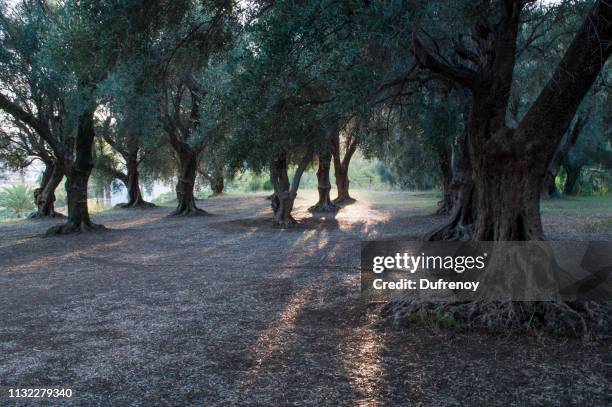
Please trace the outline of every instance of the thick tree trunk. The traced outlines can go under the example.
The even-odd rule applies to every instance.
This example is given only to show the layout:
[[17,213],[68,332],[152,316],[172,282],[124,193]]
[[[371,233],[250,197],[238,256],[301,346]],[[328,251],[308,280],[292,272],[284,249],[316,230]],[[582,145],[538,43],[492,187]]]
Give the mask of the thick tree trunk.
[[[590,88],[612,52],[612,5],[605,1],[597,0],[551,78],[515,130],[488,126],[494,131],[481,132],[472,149],[479,164],[475,169],[479,199],[479,219],[475,237],[480,240],[539,240],[544,238],[539,211],[540,194],[547,167],[571,123],[577,108]],[[493,145],[488,149],[482,148],[486,144]]]
[[441,214],[446,215],[451,214],[453,206],[455,199],[452,188],[453,174],[452,165],[451,160],[449,160],[448,154],[440,154],[439,157],[440,169],[442,174],[443,188],[443,195],[442,200],[438,203],[439,207],[436,212],[436,214]]
[[62,179],[64,175],[61,164],[56,161],[48,161],[46,165],[40,187],[35,190],[34,193],[35,202],[37,206],[37,211],[30,214],[29,218],[45,218],[43,217],[59,218],[64,217],[64,215],[55,211],[54,204],[56,199],[55,195],[55,191]]
[[474,223],[477,216],[476,199],[476,189],[473,181],[471,160],[469,156],[467,134],[464,133],[453,145],[451,165],[453,177],[450,187],[450,194],[453,200],[450,218],[448,223],[426,235],[424,240],[433,241],[445,240],[454,241],[464,241],[472,239],[474,230]]
[[556,181],[555,181],[557,173],[552,170],[549,165],[549,168],[546,173],[542,187],[542,197],[550,199],[551,198],[555,198],[559,196],[559,192],[556,185]]
[[95,136],[94,127],[93,111],[89,111],[82,114],[79,119],[78,131],[76,141],[76,157],[73,164],[65,167],[67,180],[66,184],[68,215],[68,220],[65,224],[51,228],[47,231],[47,235],[62,234],[66,234],[78,232],[89,232],[93,231],[104,230],[105,226],[94,224],[91,220],[88,212],[87,199],[87,190],[88,182],[93,166],[93,156],[92,156],[94,136]]
[[579,186],[579,182],[582,167],[574,167],[565,165],[564,167],[566,171],[566,180],[564,186],[563,194],[569,196],[575,196],[579,194],[580,190]]
[[283,154],[273,159],[270,164],[270,178],[274,188],[274,193],[271,198],[271,205],[273,212],[273,221],[275,225],[282,228],[286,228],[298,222],[291,215],[301,178],[312,157],[312,150],[308,149],[304,155],[294,175],[292,182],[290,184],[287,172],[288,170],[288,163],[286,155]]
[[192,216],[207,215],[208,213],[196,206],[194,191],[197,167],[198,153],[184,148],[178,153],[179,157],[180,171],[176,187],[177,199],[177,208],[171,214],[171,216]]
[[330,172],[332,155],[328,148],[324,148],[319,154],[317,175],[319,199],[316,205],[309,208],[309,212],[335,212],[339,210],[339,207],[332,202],[330,196],[331,187],[330,178]]
[[270,178],[274,188],[274,193],[271,198],[271,205],[273,212],[273,220],[275,225],[284,228],[296,223],[291,214],[293,207],[295,196],[291,194],[289,181],[287,173],[288,167],[286,156],[284,155],[272,160],[270,166]]
[[130,154],[127,159],[127,182],[126,186],[128,194],[128,203],[119,204],[118,206],[122,208],[152,208],[156,206],[153,203],[147,202],[143,199],[139,183],[139,178],[137,154]]
[[335,175],[337,191],[337,196],[332,203],[340,205],[355,202],[355,199],[350,196],[349,191],[349,185],[350,183],[348,175],[348,168],[343,168],[341,165],[337,170],[335,166]]
[[571,148],[576,144],[577,140],[588,120],[589,114],[578,116],[571,130],[563,137],[550,162],[548,165],[542,188],[542,197],[547,198],[559,197],[559,192],[556,186],[555,179],[563,163],[566,159]]
[[[612,51],[612,7],[607,0],[597,0],[548,83],[515,129],[507,128],[506,119],[516,53],[516,44],[521,11],[526,2],[517,0],[499,2],[501,19],[493,25],[483,18],[474,28],[472,33],[478,53],[474,53],[459,44],[456,50],[458,58],[472,61],[478,67],[447,63],[429,51],[414,37],[414,53],[421,65],[470,89],[473,97],[468,128],[470,155],[476,189],[478,217],[473,239],[507,241],[540,240],[544,239],[539,209],[540,194],[548,166],[579,105]],[[473,327],[491,326],[501,329],[519,326],[532,329],[534,314],[545,325],[573,325],[567,321],[580,318],[586,327],[586,319],[594,326],[609,317],[606,310],[603,316],[595,315],[586,306],[550,301],[515,302],[509,301],[484,301],[445,303],[414,301],[411,294],[399,303],[402,315],[437,316],[451,312],[455,320]],[[492,257],[508,259],[503,268],[515,272],[499,275],[509,286],[518,281],[529,281],[534,276],[544,282],[550,275],[530,253],[517,251],[510,256]],[[393,301],[388,310],[396,309]]]
[[[468,128],[470,148],[478,199],[478,220],[474,238],[480,240],[516,240],[543,239],[539,208],[539,200],[547,166],[572,120],[576,110],[612,52],[612,7],[607,1],[597,0],[549,81],[515,129],[508,128],[506,124],[507,109],[516,57],[516,47],[521,11],[526,3],[519,1],[500,2],[500,20],[494,26],[483,20],[474,31],[476,45],[481,48],[478,55],[491,55],[490,63],[482,60],[478,71],[465,66],[449,65],[431,53],[414,37],[414,52],[420,64],[470,89],[473,99]],[[474,56],[464,49],[456,49],[460,58],[474,60]]]
[[477,193],[477,217],[474,240],[520,241],[525,240],[543,240],[544,236],[540,216],[539,206],[541,190],[550,156],[543,150],[535,151],[527,148],[525,142],[521,141],[524,135],[513,129],[508,128],[503,124],[505,109],[490,111],[490,96],[482,98],[475,95],[468,125],[470,156],[473,167],[473,176]]
[[344,153],[344,157],[341,157],[340,138],[340,133],[339,129],[335,129],[330,139],[331,151],[333,159],[335,180],[337,189],[337,197],[333,201],[334,204],[340,205],[352,203],[356,201],[349,195],[349,185],[350,183],[348,173],[350,161],[357,147],[356,141],[351,139],[347,144],[346,149]]
[[545,165],[542,161],[538,165],[530,160],[486,160],[476,167],[474,173],[477,195],[477,205],[478,217],[475,236],[475,240],[488,241],[494,240],[505,241],[545,240],[540,215],[540,194],[545,172]]

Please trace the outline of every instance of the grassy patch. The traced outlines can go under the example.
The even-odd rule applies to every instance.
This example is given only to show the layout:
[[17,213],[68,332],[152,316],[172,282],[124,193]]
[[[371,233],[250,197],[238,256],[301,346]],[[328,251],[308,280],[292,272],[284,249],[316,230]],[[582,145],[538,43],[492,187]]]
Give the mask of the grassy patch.
[[597,213],[612,213],[612,195],[609,195],[577,197],[565,197],[547,200],[543,200],[541,203],[541,213],[565,213],[567,212],[588,214]]
[[435,208],[441,197],[441,192],[433,190],[429,191],[417,191],[413,192],[399,191],[379,191],[355,190],[350,193],[358,199],[363,199],[374,205],[381,206],[388,206],[401,207],[405,206],[412,207],[430,207]]
[[611,218],[603,219],[596,220],[591,222],[590,225],[594,230],[607,230],[612,229],[612,216]]

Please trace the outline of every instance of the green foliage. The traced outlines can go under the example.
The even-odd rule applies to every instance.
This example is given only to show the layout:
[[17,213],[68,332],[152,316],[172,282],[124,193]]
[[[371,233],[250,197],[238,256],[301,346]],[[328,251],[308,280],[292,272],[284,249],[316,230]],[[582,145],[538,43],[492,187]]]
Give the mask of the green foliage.
[[[335,1],[331,0],[262,2],[139,0],[68,0],[56,2],[3,2],[0,23],[0,79],[5,97],[15,98],[19,105],[50,122],[54,136],[63,142],[62,158],[72,159],[76,120],[84,107],[96,107],[97,135],[93,181],[106,184],[117,178],[103,168],[125,172],[126,164],[123,149],[136,145],[143,186],[174,179],[176,172],[175,146],[168,142],[161,111],[167,104],[169,113],[183,118],[178,133],[189,133],[178,141],[203,150],[198,165],[199,175],[224,174],[230,190],[250,191],[271,190],[270,182],[264,175],[272,158],[285,153],[293,167],[306,152],[326,145],[330,129],[341,128],[343,136],[358,139],[359,150],[348,169],[352,187],[378,189],[393,187],[424,189],[440,187],[443,175],[441,163],[450,162],[450,146],[464,129],[469,98],[447,84],[418,70],[412,53],[413,27],[418,25],[438,42],[440,55],[446,55],[466,28],[498,6],[492,2],[422,1]],[[531,104],[563,54],[592,1],[528,2],[521,25],[509,123],[516,124]],[[582,194],[601,194],[611,190],[612,147],[610,116],[609,65],[577,113],[590,119],[564,164],[582,168],[581,187]],[[3,114],[0,136],[0,161],[14,169],[28,165],[33,156],[58,154],[27,125]],[[313,167],[304,174],[302,185],[307,188],[317,188]],[[185,91],[185,77],[196,82],[195,92]],[[174,191],[161,199],[175,200]]]
[[379,137],[382,142],[370,148],[369,153],[382,159],[387,165],[389,174],[384,174],[386,180],[404,189],[429,189],[438,187],[442,184],[443,169],[440,165],[451,162],[451,146],[464,129],[464,112],[466,100],[462,94],[443,88],[435,88],[429,91],[423,91],[421,99],[412,99],[402,111],[393,113],[381,111],[373,120],[372,128],[385,134]]
[[228,145],[234,166],[240,168],[244,165],[257,171],[264,170],[271,158],[279,154],[287,154],[293,164],[299,160],[308,145],[324,145],[327,132],[334,126],[344,127],[351,118],[368,115],[371,93],[381,78],[379,51],[388,46],[384,32],[389,26],[402,20],[407,10],[398,2],[390,2],[382,6],[354,1],[340,3],[328,0],[319,0],[310,2],[278,2],[265,13],[245,26],[245,34],[236,53],[237,73],[233,88],[231,105],[235,107],[236,119],[233,136]]
[[172,191],[164,193],[163,193],[155,197],[152,201],[155,204],[159,206],[168,206],[173,205],[176,201],[176,193]]
[[33,197],[33,189],[25,185],[12,185],[12,186],[4,188],[0,192],[0,210],[3,209],[12,213],[18,218],[35,209],[35,205]]
[[240,172],[227,184],[227,189],[231,191],[244,192],[250,192],[269,191],[273,189],[271,182],[267,176],[259,175],[250,171]]

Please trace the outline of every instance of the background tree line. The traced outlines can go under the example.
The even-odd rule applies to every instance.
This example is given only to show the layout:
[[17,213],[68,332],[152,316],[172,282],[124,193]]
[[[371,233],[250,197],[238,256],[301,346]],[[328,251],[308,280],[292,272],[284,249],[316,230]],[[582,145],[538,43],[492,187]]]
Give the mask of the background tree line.
[[[316,167],[319,198],[310,211],[336,211],[351,201],[349,167],[356,152],[385,163],[378,175],[405,188],[439,187],[444,191],[439,211],[449,216],[448,224],[426,236],[434,240],[543,240],[539,199],[609,187],[612,150],[609,55],[612,49],[612,8],[606,1],[575,1],[541,2],[521,0],[455,1],[390,1],[324,0],[310,2],[202,0],[71,0],[57,1],[25,0],[2,3],[0,18],[0,107],[1,111],[0,159],[12,168],[25,168],[36,158],[46,167],[35,192],[36,216],[61,216],[54,210],[55,191],[65,177],[67,222],[48,231],[50,235],[103,229],[90,220],[86,193],[92,176],[103,183],[121,182],[129,192],[125,208],[146,208],[154,206],[143,199],[142,186],[158,180],[175,180],[176,216],[207,215],[194,199],[197,179],[209,185],[214,194],[220,194],[229,179],[245,171],[268,175],[273,192],[270,197],[274,223],[287,228],[296,221],[290,216],[304,171]],[[335,180],[337,195],[333,196],[331,181]]]

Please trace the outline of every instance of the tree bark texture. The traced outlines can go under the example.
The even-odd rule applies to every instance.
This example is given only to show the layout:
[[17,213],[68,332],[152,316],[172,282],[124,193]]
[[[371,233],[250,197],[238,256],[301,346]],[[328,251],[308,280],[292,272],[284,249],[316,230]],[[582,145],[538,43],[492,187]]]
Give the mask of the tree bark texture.
[[452,181],[449,188],[452,199],[452,207],[448,223],[426,235],[424,240],[433,241],[445,240],[454,241],[464,241],[471,240],[473,236],[475,220],[477,216],[476,203],[476,191],[472,175],[472,167],[469,152],[468,133],[463,133],[456,141],[453,145],[451,165],[452,169]]
[[[474,240],[544,240],[539,208],[540,195],[547,168],[580,103],[590,88],[612,51],[612,4],[602,0],[596,2],[549,81],[515,129],[507,127],[505,123],[516,55],[516,44],[521,11],[525,3],[518,0],[500,1],[501,18],[498,24],[481,21],[474,31],[474,41],[480,48],[481,54],[488,53],[492,59],[485,60],[477,70],[464,66],[452,66],[442,62],[431,54],[415,39],[415,54],[421,65],[454,80],[471,91],[473,99],[468,125],[470,152],[476,189],[478,218],[474,235]],[[463,58],[474,60],[473,55],[463,49]]]
[[41,182],[40,187],[34,190],[34,196],[37,208],[36,212],[31,213],[29,218],[59,218],[64,217],[64,215],[55,211],[54,203],[56,202],[55,191],[61,182],[64,176],[64,173],[60,162],[56,160],[45,162],[45,168]]
[[[189,73],[185,73],[178,78],[176,83],[168,88],[162,106],[163,113],[160,118],[170,144],[174,150],[179,162],[179,168],[178,181],[176,186],[177,200],[177,207],[170,216],[192,216],[207,215],[208,213],[196,206],[194,191],[198,160],[205,146],[205,139],[193,140],[196,132],[200,125],[200,105],[202,101],[202,93],[194,77]],[[191,102],[187,106],[183,102],[187,94]]]
[[330,174],[332,155],[330,149],[325,146],[319,154],[318,159],[318,168],[317,172],[318,190],[319,198],[317,203],[313,206],[309,208],[309,212],[335,212],[339,210],[339,207],[332,202],[330,195],[331,187]]
[[118,206],[122,208],[152,208],[156,206],[152,203],[144,200],[139,183],[139,179],[140,175],[138,170],[139,164],[137,156],[137,149],[135,154],[130,154],[125,157],[126,161],[127,175],[125,181],[123,180],[127,189],[128,197],[128,203],[119,204]]
[[443,195],[442,200],[438,203],[439,207],[435,214],[449,215],[452,211],[453,206],[455,199],[452,187],[453,177],[452,158],[445,152],[439,152],[438,156],[439,158],[439,164],[442,175],[443,189]]
[[340,130],[337,128],[331,138],[331,151],[333,159],[335,180],[337,189],[337,197],[332,201],[338,205],[348,204],[356,201],[349,195],[349,186],[350,182],[348,172],[351,159],[357,148],[357,142],[352,138],[347,139],[343,157],[342,155],[340,141]]
[[291,215],[300,181],[304,171],[310,162],[312,157],[312,150],[309,149],[303,156],[294,175],[292,182],[289,181],[288,174],[288,162],[286,154],[282,154],[271,160],[270,167],[270,179],[274,188],[274,193],[271,198],[271,207],[273,211],[273,221],[275,226],[282,228],[286,228],[298,222]]
[[576,143],[581,132],[588,120],[588,114],[577,117],[570,131],[565,134],[548,165],[542,188],[542,196],[546,198],[553,198],[559,196],[559,192],[556,186],[555,180],[561,167],[566,159],[570,150]]
[[197,169],[198,153],[184,146],[178,154],[180,170],[176,187],[177,201],[177,206],[170,216],[192,216],[207,215],[207,212],[197,207],[195,199],[194,189]]
[[94,124],[93,109],[83,113],[79,118],[76,142],[76,151],[75,160],[73,164],[67,167],[66,176],[66,186],[68,213],[67,223],[59,226],[52,227],[47,231],[47,235],[66,234],[77,232],[89,232],[93,231],[104,230],[104,226],[95,224],[91,221],[88,210],[87,201],[87,190],[88,182],[93,166],[93,143],[95,134],[94,129]]

